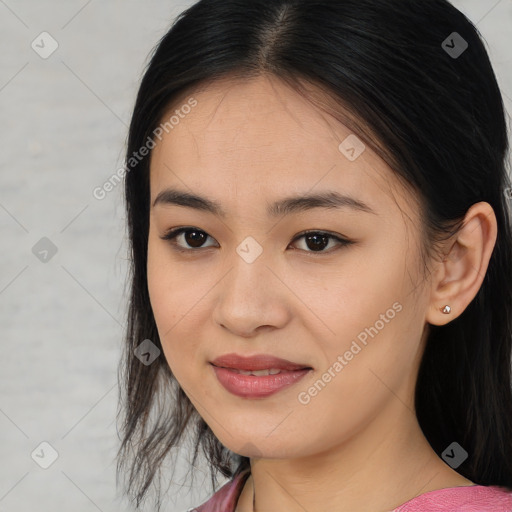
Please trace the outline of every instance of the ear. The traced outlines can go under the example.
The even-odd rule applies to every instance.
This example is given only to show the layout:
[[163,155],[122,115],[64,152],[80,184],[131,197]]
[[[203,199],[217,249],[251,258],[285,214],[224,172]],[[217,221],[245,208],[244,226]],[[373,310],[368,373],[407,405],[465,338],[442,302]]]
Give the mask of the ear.
[[[463,224],[458,233],[450,241],[446,255],[442,262],[437,262],[433,274],[432,281],[431,298],[426,318],[427,322],[433,325],[443,325],[458,317],[475,297],[482,285],[495,244],[497,236],[497,223],[495,213],[488,202],[480,202],[471,206],[465,216]],[[440,310],[446,305],[450,306],[451,312],[447,315]]]

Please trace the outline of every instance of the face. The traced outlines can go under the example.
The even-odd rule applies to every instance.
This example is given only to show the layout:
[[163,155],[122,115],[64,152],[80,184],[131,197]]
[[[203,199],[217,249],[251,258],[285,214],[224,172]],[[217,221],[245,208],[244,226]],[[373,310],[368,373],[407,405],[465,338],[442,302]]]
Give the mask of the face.
[[[277,79],[263,77],[244,82],[220,81],[193,95],[195,107],[180,109],[184,113],[153,150],[150,173],[151,207],[148,247],[148,285],[151,303],[167,363],[188,397],[223,445],[242,455],[280,458],[314,455],[346,441],[389,409],[398,398],[412,397],[421,350],[429,293],[420,271],[418,210],[410,192],[403,189],[389,167],[367,147],[362,152],[352,138],[340,146],[352,132]],[[299,373],[283,372],[287,385],[267,396],[227,391],[211,363],[220,356],[234,353],[244,356],[267,354],[311,368],[290,384],[287,379]],[[337,206],[301,203],[304,208],[270,211],[270,205],[290,197],[334,193],[352,198]],[[206,198],[218,204],[224,215],[167,200],[161,193],[169,189]],[[162,239],[174,228],[189,228],[171,240]],[[277,381],[276,377],[237,376],[241,379]]]

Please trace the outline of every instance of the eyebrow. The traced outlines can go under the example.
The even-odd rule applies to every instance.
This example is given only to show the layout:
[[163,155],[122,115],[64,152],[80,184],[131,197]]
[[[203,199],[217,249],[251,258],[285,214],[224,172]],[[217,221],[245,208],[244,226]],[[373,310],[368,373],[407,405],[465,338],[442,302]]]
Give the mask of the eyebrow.
[[[295,196],[281,199],[267,206],[267,215],[270,217],[301,212],[317,208],[331,209],[348,208],[372,214],[377,214],[371,207],[362,201],[350,196],[341,194],[333,191],[326,191],[319,193]],[[153,208],[157,205],[176,205],[191,208],[210,213],[222,218],[226,218],[227,214],[218,202],[208,198],[175,189],[169,188],[159,193],[153,203]]]

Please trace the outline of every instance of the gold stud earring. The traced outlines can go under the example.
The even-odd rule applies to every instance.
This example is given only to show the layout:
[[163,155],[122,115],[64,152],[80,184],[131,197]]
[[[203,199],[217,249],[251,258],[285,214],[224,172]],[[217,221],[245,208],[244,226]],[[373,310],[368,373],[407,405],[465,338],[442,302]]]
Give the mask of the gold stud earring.
[[440,308],[443,313],[445,314],[449,314],[451,311],[451,309],[449,305],[445,305],[444,308]]

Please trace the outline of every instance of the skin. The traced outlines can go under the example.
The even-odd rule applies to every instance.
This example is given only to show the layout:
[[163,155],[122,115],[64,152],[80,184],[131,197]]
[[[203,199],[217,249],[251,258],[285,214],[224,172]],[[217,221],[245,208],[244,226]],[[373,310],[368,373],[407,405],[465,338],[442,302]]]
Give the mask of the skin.
[[[192,95],[199,103],[153,149],[150,172],[151,204],[162,190],[171,187],[216,199],[228,213],[225,219],[183,206],[159,204],[151,209],[148,248],[148,284],[152,306],[166,360],[184,391],[220,441],[232,451],[251,458],[252,475],[245,484],[236,512],[253,512],[253,493],[257,510],[364,512],[386,512],[424,492],[448,487],[473,485],[437,456],[422,433],[414,413],[414,388],[429,324],[442,325],[461,315],[481,286],[496,239],[496,219],[489,203],[477,203],[467,213],[463,229],[444,245],[446,258],[435,258],[425,278],[420,257],[420,221],[415,198],[402,186],[390,168],[368,147],[353,163],[338,150],[338,145],[352,132],[274,77],[264,76],[248,81],[220,80]],[[315,368],[298,383],[263,400],[234,396],[222,387],[208,362],[230,351],[245,355],[268,353]],[[371,206],[375,215],[347,208],[336,210],[319,208],[274,219],[266,216],[266,204],[286,196],[329,189],[356,197]],[[366,328],[371,326],[397,301],[403,307],[306,406],[298,401],[298,393],[308,390]],[[170,227],[196,227],[207,234],[202,249],[194,249],[190,237],[180,236],[173,241],[195,254],[182,254],[161,238]],[[355,242],[345,247],[330,238],[328,247],[315,253],[315,245],[294,237],[306,230],[328,231]],[[263,253],[249,265],[235,250],[248,235],[261,245]],[[448,316],[440,311],[447,303],[453,310]]]

